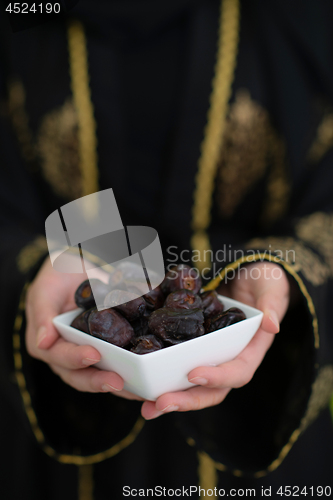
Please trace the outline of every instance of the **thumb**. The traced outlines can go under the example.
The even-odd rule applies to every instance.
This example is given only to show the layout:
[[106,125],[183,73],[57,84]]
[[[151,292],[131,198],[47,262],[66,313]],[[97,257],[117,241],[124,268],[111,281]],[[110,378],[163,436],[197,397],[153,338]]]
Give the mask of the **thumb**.
[[47,349],[51,347],[58,338],[59,335],[53,324],[52,319],[59,314],[60,308],[58,304],[54,303],[47,292],[39,293],[42,291],[38,290],[28,296],[26,305],[27,321],[27,336],[29,343],[33,343],[40,349]]
[[289,303],[289,284],[285,272],[279,280],[271,279],[265,285],[262,289],[256,301],[256,307],[265,313],[262,320],[261,328],[268,333],[277,334],[280,330],[280,324],[287,310]]
[[30,344],[41,349],[49,349],[55,342],[59,338],[59,334],[53,324],[53,318],[61,313],[76,307],[73,298],[74,295],[73,290],[78,286],[77,284],[81,278],[81,274],[79,278],[75,277],[69,285],[68,280],[62,276],[54,278],[47,277],[46,279],[38,280],[32,285],[27,297],[26,307],[27,317],[27,339]]
[[40,349],[46,350],[50,348],[52,346],[59,336],[59,335],[55,328],[53,324],[49,323],[48,323],[39,327],[37,331],[36,342],[36,346]]
[[63,312],[75,308],[74,295],[75,290],[80,283],[86,278],[86,274],[76,274],[58,273],[53,269],[49,258],[46,258],[38,274],[28,290],[26,302],[27,325],[26,336],[26,342],[32,352],[38,347],[40,349],[49,349],[55,342],[59,338],[59,334],[52,322],[53,318]]
[[263,311],[264,315],[262,320],[261,327],[265,332],[275,334],[279,332],[280,330],[280,323],[277,312],[273,309],[271,309],[264,307],[257,306],[259,309]]

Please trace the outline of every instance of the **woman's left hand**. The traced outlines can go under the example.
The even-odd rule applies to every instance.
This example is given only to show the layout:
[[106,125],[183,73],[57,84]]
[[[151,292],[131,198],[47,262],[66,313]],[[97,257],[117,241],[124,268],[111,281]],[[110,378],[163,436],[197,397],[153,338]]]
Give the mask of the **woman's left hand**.
[[188,380],[194,384],[193,388],[183,391],[163,394],[155,402],[147,401],[143,403],[141,412],[145,419],[153,419],[161,415],[174,411],[184,412],[194,410],[198,410],[219,404],[223,401],[231,389],[241,387],[249,383],[271,345],[274,339],[274,334],[279,333],[279,325],[288,308],[290,291],[287,276],[284,270],[276,264],[268,262],[251,263],[246,266],[247,273],[243,270],[229,283],[225,285],[221,293],[263,311],[264,315],[260,327],[246,348],[233,360],[214,367],[197,367],[188,374]]

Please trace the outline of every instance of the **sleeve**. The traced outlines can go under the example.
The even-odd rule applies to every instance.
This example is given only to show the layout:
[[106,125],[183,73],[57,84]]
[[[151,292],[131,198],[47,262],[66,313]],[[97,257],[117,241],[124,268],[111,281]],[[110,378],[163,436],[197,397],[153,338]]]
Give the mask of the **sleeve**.
[[[331,196],[333,185],[332,165],[333,155],[332,151],[314,168],[310,168],[304,173],[300,190],[294,189],[290,206],[286,216],[273,226],[238,246],[233,245],[227,255],[237,255],[236,259],[230,259],[216,278],[207,286],[212,289],[231,279],[237,279],[237,272],[244,272],[247,263],[273,261],[284,269],[293,285],[298,291],[299,299],[296,304],[290,306],[282,322],[280,331],[250,383],[239,389],[232,390],[220,406],[177,416],[179,423],[190,444],[197,447],[204,456],[209,457],[217,470],[232,472],[236,476],[245,475],[261,477],[276,469],[280,465],[295,443],[317,418],[321,411],[329,406],[333,391],[333,340],[330,316],[333,293],[333,206]],[[223,242],[218,245],[216,237],[214,252],[222,248]]]
[[[91,394],[78,392],[63,383],[46,364],[30,357],[25,349],[25,297],[28,287],[48,254],[45,238],[44,222],[47,215],[57,207],[55,197],[48,203],[49,195],[37,173],[30,170],[30,166],[21,155],[20,140],[15,134],[11,122],[6,97],[2,94],[0,120],[0,156],[1,160],[0,205],[0,254],[1,312],[2,324],[0,340],[0,389],[4,400],[11,406],[10,413],[14,410],[27,434],[50,456],[63,463],[80,465],[95,463],[115,455],[133,441],[143,426],[143,420],[140,416],[140,406],[138,402],[123,400],[109,394]],[[21,119],[19,113],[15,117]],[[4,74],[0,72],[3,81]]]

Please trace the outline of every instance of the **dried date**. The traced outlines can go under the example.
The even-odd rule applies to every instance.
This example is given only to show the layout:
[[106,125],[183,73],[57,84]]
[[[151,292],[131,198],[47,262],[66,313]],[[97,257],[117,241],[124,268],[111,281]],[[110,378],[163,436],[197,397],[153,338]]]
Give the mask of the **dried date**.
[[140,283],[134,282],[127,282],[127,290],[142,296],[146,303],[147,308],[151,310],[155,310],[163,306],[164,300],[164,295],[159,285],[148,292],[146,292],[147,288],[147,284]]
[[124,278],[123,274],[121,270],[116,268],[109,276],[109,285],[110,289],[126,289],[126,286],[124,286]]
[[[103,303],[105,297],[109,291],[109,287],[104,283],[98,279],[91,279],[89,280],[85,280],[77,289],[75,293],[75,301],[77,306],[85,309],[89,309],[96,306],[94,294],[98,303]],[[92,289],[93,288],[94,293],[93,295]]]
[[162,341],[154,335],[150,334],[151,335],[145,335],[137,338],[132,341],[133,346],[130,351],[140,355],[145,354],[150,352],[154,352],[163,348],[164,346]]
[[246,317],[243,311],[235,307],[233,307],[212,317],[207,318],[205,321],[205,332],[210,333],[219,329],[229,326],[245,319]]
[[104,305],[109,308],[111,307],[118,311],[129,321],[133,321],[137,319],[144,314],[146,308],[146,304],[143,298],[134,293],[128,291],[120,290],[111,290],[105,298]]
[[89,328],[88,320],[90,315],[96,308],[92,308],[84,311],[79,314],[79,315],[75,317],[70,326],[88,334],[90,333]]
[[224,306],[222,302],[218,299],[218,297],[217,293],[213,290],[212,291],[208,291],[201,294],[200,296],[202,300],[202,303],[203,311],[205,318],[216,315],[224,310]]
[[184,290],[180,290],[170,293],[167,297],[163,307],[174,309],[202,309],[203,305],[202,301],[200,297],[189,290],[182,289]]
[[149,292],[144,295],[143,296],[148,308],[151,310],[156,310],[163,306],[164,299],[164,295],[160,286],[157,286],[157,287],[153,289]]
[[149,333],[148,328],[148,321],[151,314],[151,311],[150,311],[146,309],[143,315],[139,318],[131,322],[131,325],[133,328],[136,336],[139,337],[147,335]]
[[[239,309],[233,307],[224,312],[224,307],[215,291],[202,292],[200,295],[201,280],[196,270],[184,265],[178,265],[166,274],[165,278],[161,285],[147,292],[147,283],[139,279],[142,273],[142,268],[136,264],[126,263],[117,268],[110,276],[108,285],[97,279],[86,280],[76,289],[75,298],[77,305],[86,309],[72,321],[71,326],[120,347],[124,347],[134,353],[143,354],[183,342],[231,325],[246,318],[245,314]],[[105,310],[97,311],[92,288],[98,301],[98,305],[104,303]]]
[[90,315],[88,320],[90,333],[92,335],[115,345],[119,347],[123,347],[129,344],[134,337],[134,330],[128,321],[116,311],[113,309],[105,309],[101,311],[93,311]]
[[164,294],[166,295],[172,292],[183,289],[189,290],[196,294],[198,293],[202,285],[201,279],[198,271],[197,270],[186,265],[181,264],[172,268],[166,275],[162,283],[161,284],[161,288]]
[[204,319],[203,314],[201,309],[187,310],[174,310],[164,307],[152,313],[149,319],[148,326],[150,332],[163,340],[167,345],[172,345],[204,335],[204,329],[203,325]]

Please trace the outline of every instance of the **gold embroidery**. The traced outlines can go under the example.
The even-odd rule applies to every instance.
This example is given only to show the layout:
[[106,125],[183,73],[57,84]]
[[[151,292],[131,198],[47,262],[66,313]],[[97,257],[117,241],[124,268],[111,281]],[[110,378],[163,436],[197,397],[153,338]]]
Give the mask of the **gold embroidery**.
[[267,164],[267,154],[268,140],[271,130],[268,114],[259,104],[252,100],[247,90],[240,90],[236,93],[235,102],[231,105],[226,125],[225,135],[218,167],[218,203],[222,217],[230,217],[239,203],[250,189],[264,174]]
[[[256,262],[257,261],[264,261],[264,260],[277,263],[283,266],[287,272],[291,274],[297,282],[301,292],[306,299],[309,310],[312,316],[312,323],[314,338],[314,345],[317,350],[319,347],[319,343],[318,322],[313,302],[311,297],[301,279],[295,271],[293,267],[276,256],[265,253],[242,257],[226,267],[221,273],[207,284],[204,288],[204,290],[212,290],[216,288],[228,272],[237,268],[244,263]],[[274,470],[280,465],[291,449],[293,445],[297,440],[302,432],[300,427],[294,431],[291,435],[288,442],[282,449],[278,457],[268,466],[266,470],[257,471],[254,475],[254,477],[258,478],[266,476],[268,473]],[[219,462],[214,462],[215,468],[218,470],[225,471],[229,469],[223,464]],[[197,445],[191,437],[187,443],[192,446]],[[233,470],[232,473],[237,476],[241,475],[243,471]],[[326,371],[325,378],[327,378],[328,371]],[[323,401],[324,398],[320,397],[319,400]],[[331,379],[331,375],[329,375],[329,379]],[[317,385],[321,387],[321,383]]]
[[[209,455],[204,452],[199,452],[197,453],[199,464],[198,470],[199,484],[200,487],[203,491],[199,498],[205,498],[205,492],[210,489],[214,491],[214,488],[217,487],[218,479],[215,463],[210,457]],[[217,495],[213,495],[209,497],[211,498],[217,500]]]
[[78,118],[78,133],[80,166],[82,177],[82,191],[80,196],[84,196],[98,191],[98,168],[97,149],[96,122],[94,116],[94,109],[90,94],[87,45],[84,28],[81,22],[77,20],[72,20],[68,26],[68,45],[70,69],[71,84],[74,102]]
[[302,419],[300,426],[300,430],[303,432],[311,423],[315,421],[321,411],[329,405],[333,392],[333,365],[329,365],[322,367],[319,371],[316,379],[312,386],[311,394],[306,413]]
[[296,226],[296,233],[299,238],[308,243],[319,251],[324,257],[333,275],[333,214],[329,213],[317,212],[301,219]]
[[27,273],[38,261],[42,256],[47,254],[48,249],[45,237],[38,236],[35,240],[24,247],[20,252],[17,257],[17,266],[20,272]]
[[269,237],[264,239],[258,238],[253,239],[247,243],[246,248],[252,249],[265,250],[269,253],[275,253],[297,272],[302,271],[307,280],[311,283],[316,286],[320,285],[326,282],[330,275],[330,271],[326,264],[322,262],[320,258],[310,249],[304,246],[302,242],[299,242],[290,237],[286,238]]
[[239,0],[222,0],[219,29],[218,50],[210,100],[210,107],[208,111],[207,122],[204,132],[204,138],[201,145],[201,155],[198,162],[198,171],[195,179],[196,185],[194,193],[194,201],[192,211],[192,228],[194,232],[191,242],[192,248],[199,251],[201,258],[196,264],[201,271],[205,266],[210,267],[212,262],[207,261],[205,250],[210,249],[210,244],[207,231],[210,224],[212,199],[218,157],[225,127],[225,118],[227,114],[228,103],[230,96],[236,62],[239,34],[239,17],[240,5]]
[[[312,299],[299,275],[296,273],[294,268],[288,263],[283,261],[276,256],[267,253],[257,254],[258,255],[246,256],[241,258],[229,265],[216,277],[207,284],[204,288],[206,290],[212,290],[216,288],[228,272],[238,268],[241,264],[265,260],[279,264],[283,266],[287,272],[291,274],[297,282],[301,292],[306,299],[309,310],[312,316],[312,323],[314,338],[314,345],[317,350],[319,347],[319,341],[318,322],[316,313]],[[294,431],[290,437],[288,442],[282,449],[278,457],[270,464],[266,470],[257,471],[253,476],[257,478],[263,477],[275,469],[280,465],[291,449],[293,445],[297,440],[302,432],[300,427]],[[216,469],[224,471],[227,467],[219,462],[215,462]],[[233,471],[234,474],[237,471]]]
[[285,151],[284,144],[272,125],[268,113],[263,107],[253,100],[247,90],[241,89],[236,93],[235,102],[231,105],[224,136],[224,140],[221,150],[219,163],[217,199],[221,217],[231,217],[239,204],[258,181],[264,176],[266,169],[269,169],[266,198],[264,204],[262,223],[267,224],[272,222],[281,217],[286,209],[290,192],[290,184],[286,170]]
[[316,349],[319,349],[319,344],[318,321],[313,301],[302,280],[293,267],[293,266],[269,252],[257,253],[253,255],[243,256],[227,266],[213,279],[204,287],[204,291],[214,290],[217,288],[228,272],[236,269],[244,263],[260,262],[267,261],[276,263],[280,265],[294,278],[306,300],[308,308],[312,316],[312,324],[314,336],[314,344]]
[[70,200],[98,191],[97,139],[93,105],[91,99],[89,85],[88,60],[85,35],[83,25],[77,21],[71,21],[68,27],[68,43],[71,83],[75,107],[72,100],[67,100],[61,108],[52,111],[45,116],[40,128],[35,145],[33,134],[29,127],[29,122],[25,107],[25,92],[21,81],[13,80],[9,86],[9,111],[24,159],[30,163],[39,156],[42,164],[42,173],[57,195]]
[[243,476],[243,472],[240,470],[236,469],[235,468],[232,472],[234,476],[238,477],[242,477]]
[[80,197],[82,192],[82,178],[80,167],[78,149],[78,124],[77,115],[73,103],[71,99],[67,99],[63,106],[52,111],[45,116],[41,124],[37,138],[37,147],[41,162],[42,172],[45,179],[52,187],[56,194],[66,199],[73,200]]
[[[315,420],[321,411],[329,405],[333,416],[333,366],[329,365],[321,368],[313,385],[311,394],[306,412],[301,422],[300,427],[293,432],[288,442],[281,451],[278,458],[269,465],[266,470],[257,471],[253,477],[260,478],[265,476],[270,472],[274,470],[280,465],[291,449],[293,445],[310,424]],[[225,465],[210,458],[207,454],[201,452],[197,454],[202,461],[199,466],[199,478],[206,471],[210,479],[209,482],[200,482],[200,487],[212,488],[212,484],[217,485],[217,478],[213,477],[217,470],[224,471],[228,470]],[[232,474],[238,477],[242,476],[242,471],[236,470],[232,470]],[[189,437],[188,442],[191,446],[195,446],[195,441]]]
[[[116,455],[135,441],[136,438],[144,426],[145,420],[140,416],[127,436],[110,448],[96,454],[87,456],[59,454],[53,448],[46,444],[44,435],[39,426],[35,412],[32,406],[30,394],[26,385],[26,380],[23,371],[22,355],[20,349],[21,344],[20,337],[20,331],[14,328],[13,341],[15,376],[20,392],[28,420],[37,441],[41,446],[44,452],[49,456],[64,464],[73,464],[78,466],[95,464]],[[25,309],[25,298],[29,283],[26,283],[21,294],[19,307],[17,315],[15,319],[15,325],[21,325]]]
[[[279,466],[288,454],[294,444],[305,430],[317,417],[321,410],[329,405],[333,415],[333,400],[332,396],[333,388],[333,366],[329,365],[321,368],[312,387],[311,395],[308,404],[307,410],[301,422],[300,427],[292,433],[287,444],[282,449],[278,457],[268,466],[266,470],[257,471],[254,475],[257,479],[265,476]],[[276,256],[265,253],[241,258],[226,267],[220,274],[204,287],[205,290],[211,290],[216,288],[227,273],[232,270],[237,268],[243,263],[267,260],[267,261],[279,263],[294,277],[307,301],[308,307],[313,319],[312,323],[313,327],[315,349],[319,349],[319,344],[318,323],[313,302],[303,282],[294,269],[289,263],[282,261]],[[223,463],[212,461],[216,470],[226,471],[227,467]],[[233,475],[242,476],[242,471],[236,470],[232,470]],[[195,446],[195,441],[191,438],[187,441],[191,446]]]
[[324,117],[318,128],[316,137],[309,150],[307,157],[308,163],[313,164],[318,163],[327,153],[333,146],[333,113],[327,113]]
[[29,119],[25,109],[25,99],[26,99],[24,87],[21,81],[17,79],[13,79],[9,82],[8,89],[8,107],[9,115],[19,143],[22,156],[29,164],[36,158],[36,153],[35,146],[33,142],[33,136],[29,126]]

